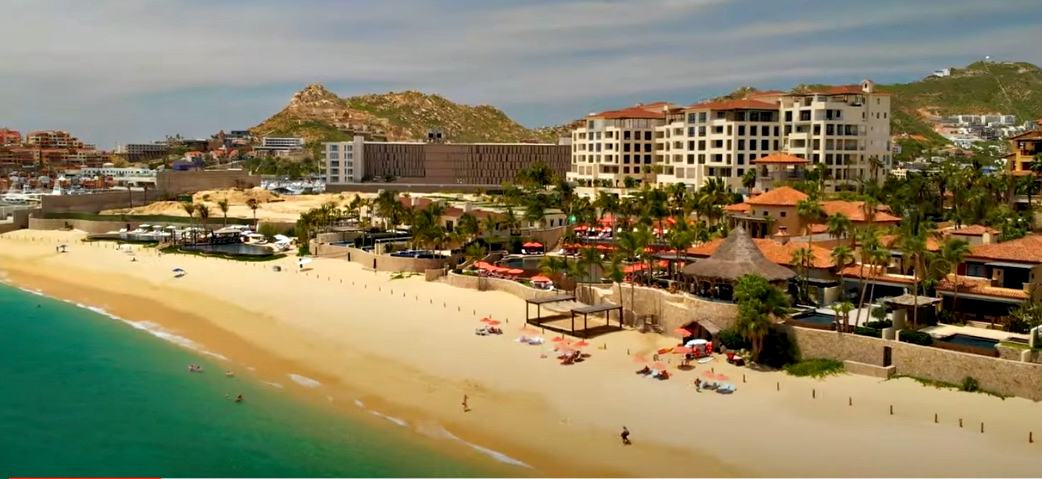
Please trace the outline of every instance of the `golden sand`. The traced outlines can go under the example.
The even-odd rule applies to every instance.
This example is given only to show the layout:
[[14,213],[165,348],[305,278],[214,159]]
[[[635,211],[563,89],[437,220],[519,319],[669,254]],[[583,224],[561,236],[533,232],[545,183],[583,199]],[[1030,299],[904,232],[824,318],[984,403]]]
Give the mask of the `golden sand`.
[[[886,381],[847,374],[822,381],[733,367],[720,358],[662,382],[635,375],[634,357],[674,343],[671,339],[629,331],[596,338],[587,361],[570,367],[540,356],[543,348],[514,342],[524,317],[524,302],[505,293],[464,290],[417,277],[395,280],[341,260],[316,259],[305,273],[296,271],[295,258],[279,260],[284,272],[271,272],[272,263],[242,263],[137,250],[137,262],[108,244],[81,244],[77,232],[23,231],[0,236],[0,267],[15,282],[61,297],[104,308],[130,320],[151,320],[214,351],[270,380],[293,373],[320,380],[322,388],[288,388],[297,394],[336,398],[335,404],[350,404],[356,398],[387,414],[405,419],[420,432],[437,424],[468,440],[531,464],[539,474],[591,476],[1035,476],[1042,445],[1027,443],[1028,431],[1042,431],[1042,407],[1030,401],[933,389],[905,379]],[[690,381],[710,370],[727,375],[739,390],[730,396],[694,391]],[[503,322],[504,336],[480,338],[472,333],[486,315]],[[633,446],[621,446],[618,434],[623,424],[632,431]],[[69,243],[69,253],[54,253],[59,242]],[[188,274],[176,280],[169,271],[182,267]],[[471,412],[462,412],[462,395],[468,395]]]

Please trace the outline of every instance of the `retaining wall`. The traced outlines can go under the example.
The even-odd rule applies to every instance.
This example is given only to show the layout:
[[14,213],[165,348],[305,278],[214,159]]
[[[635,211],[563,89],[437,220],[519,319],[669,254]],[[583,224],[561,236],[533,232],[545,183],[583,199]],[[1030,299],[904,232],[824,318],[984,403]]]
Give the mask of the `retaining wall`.
[[523,299],[532,299],[557,296],[564,294],[558,291],[548,291],[535,289],[515,281],[497,278],[472,276],[457,274],[450,271],[446,278],[446,282],[452,286],[483,291],[500,291],[508,293]]
[[157,174],[157,189],[160,196],[166,198],[184,194],[191,194],[199,191],[232,188],[239,188],[246,189],[260,186],[261,176],[251,175],[246,170],[199,170],[185,171],[163,170]]
[[42,196],[41,208],[44,213],[87,213],[96,214],[104,210],[127,208],[133,206],[142,206],[159,199],[160,195],[150,189],[143,191],[110,191],[79,195],[48,195]]
[[979,355],[876,338],[803,328],[790,325],[779,325],[780,329],[787,331],[798,345],[803,359],[820,358],[854,361],[883,368],[884,348],[891,347],[892,365],[896,374],[911,376],[959,384],[968,376],[977,380],[981,388],[1003,394],[1022,397],[1037,401],[1042,400],[1042,364],[989,357]]
[[325,244],[318,244],[313,241],[310,246],[311,250],[316,256],[341,258],[361,264],[365,269],[389,272],[413,272],[426,274],[427,270],[444,268],[449,264],[455,264],[457,256],[444,259],[427,259],[405,258],[374,254],[350,247]]
[[737,317],[737,306],[732,303],[706,301],[685,293],[671,293],[667,290],[637,286],[623,285],[620,299],[618,286],[608,286],[594,287],[597,296],[612,303],[622,305],[627,318],[654,315],[665,331],[670,331],[687,325],[697,320],[714,324],[720,330],[726,329],[734,325]]

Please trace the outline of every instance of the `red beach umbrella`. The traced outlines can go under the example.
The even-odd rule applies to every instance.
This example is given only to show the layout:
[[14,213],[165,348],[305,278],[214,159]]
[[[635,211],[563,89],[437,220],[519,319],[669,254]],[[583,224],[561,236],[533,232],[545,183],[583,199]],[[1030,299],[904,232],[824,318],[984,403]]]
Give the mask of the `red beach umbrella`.
[[509,274],[515,275],[522,274],[524,271],[521,269],[508,269],[507,272]]
[[583,340],[581,340],[577,342],[570,345],[573,347],[582,348],[582,347],[586,347],[590,345],[589,343]]
[[684,355],[688,354],[693,353],[693,349],[685,346],[674,347],[673,352],[675,354],[684,354]]
[[551,282],[553,281],[549,278],[545,276],[539,275],[540,276],[535,276],[531,278],[531,281],[537,283],[546,283]]
[[495,320],[489,320],[485,323],[491,326],[495,326],[501,324],[499,321]]
[[554,337],[551,341],[555,343],[558,343],[566,341],[567,340],[563,337]]
[[480,322],[485,323],[489,323],[491,321],[490,318],[486,317],[480,320]]
[[683,328],[678,328],[673,331],[674,335],[675,334],[682,337],[689,337],[694,335],[689,331]]

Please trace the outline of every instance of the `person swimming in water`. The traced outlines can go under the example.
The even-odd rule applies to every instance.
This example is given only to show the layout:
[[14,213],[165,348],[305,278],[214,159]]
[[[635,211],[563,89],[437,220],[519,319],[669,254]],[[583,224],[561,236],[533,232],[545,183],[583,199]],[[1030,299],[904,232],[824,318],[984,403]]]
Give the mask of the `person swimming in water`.
[[229,370],[225,373],[227,377],[234,377],[234,372],[230,370]]
[[241,403],[243,400],[243,394],[240,393],[235,399],[236,404],[237,403]]

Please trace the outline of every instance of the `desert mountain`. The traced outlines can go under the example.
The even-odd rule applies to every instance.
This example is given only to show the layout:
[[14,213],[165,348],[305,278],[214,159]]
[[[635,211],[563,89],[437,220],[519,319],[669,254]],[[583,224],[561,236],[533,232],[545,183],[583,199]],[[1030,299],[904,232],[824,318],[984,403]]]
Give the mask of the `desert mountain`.
[[474,106],[458,104],[438,95],[412,91],[341,98],[329,91],[323,85],[312,84],[294,95],[286,108],[250,130],[256,136],[284,136],[301,137],[310,142],[346,140],[359,133],[391,141],[423,140],[430,130],[440,129],[451,142],[557,142],[558,129],[553,128],[529,129],[515,122],[500,110],[489,105]]

